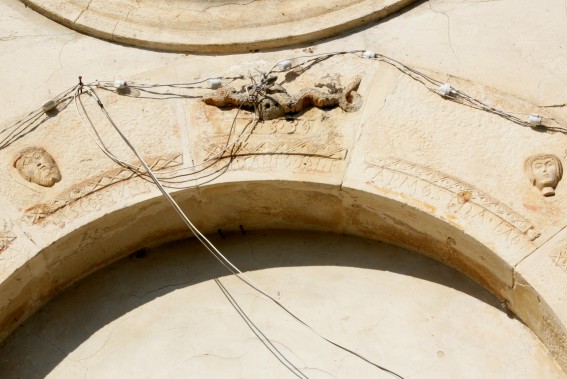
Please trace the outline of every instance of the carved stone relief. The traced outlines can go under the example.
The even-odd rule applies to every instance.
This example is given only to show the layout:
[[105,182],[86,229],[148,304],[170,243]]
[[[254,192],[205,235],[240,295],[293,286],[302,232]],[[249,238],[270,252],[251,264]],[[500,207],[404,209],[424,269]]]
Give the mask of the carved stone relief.
[[539,155],[535,155],[527,159],[524,166],[525,172],[533,186],[539,190],[544,197],[555,196],[555,189],[562,177],[562,164],[557,156],[550,154],[541,154]]
[[550,255],[550,256],[556,265],[562,269],[566,271],[567,271],[567,248],[563,248],[557,252]]
[[6,251],[13,243],[17,239],[16,235],[12,232],[13,226],[12,222],[8,220],[4,220],[2,225],[0,227],[0,253]]
[[[69,189],[60,193],[53,199],[47,202],[36,205],[26,210],[24,215],[24,219],[32,224],[36,224],[41,222],[48,217],[57,213],[61,213],[61,222],[68,221],[81,217],[83,215],[102,209],[105,205],[110,204],[117,200],[115,196],[121,196],[125,197],[131,194],[135,194],[141,190],[139,181],[130,185],[136,188],[130,188],[128,182],[139,175],[125,168],[113,170],[75,185]],[[160,158],[147,161],[149,165],[154,171],[159,171],[164,169],[181,165],[183,162],[183,155],[175,155]],[[118,195],[103,190],[111,186],[115,186],[123,183],[123,187],[115,191]]]
[[291,95],[280,85],[275,84],[277,77],[272,76],[262,80],[259,85],[244,86],[238,91],[232,87],[222,88],[201,98],[206,104],[221,107],[239,107],[250,110],[257,109],[261,120],[270,120],[278,118],[290,113],[298,113],[312,106],[320,108],[326,108],[338,106],[346,112],[352,112],[359,109],[361,100],[356,91],[360,85],[361,77],[357,76],[344,88],[334,80],[316,84],[316,87],[325,88],[326,92],[314,87],[301,90],[297,95]]
[[28,181],[45,187],[52,187],[53,185],[61,180],[61,174],[55,161],[51,155],[44,149],[40,147],[30,147],[21,151],[14,160],[14,166],[18,171],[20,175]]
[[0,233],[0,253],[8,249],[9,246],[16,240],[16,236],[12,234],[9,230],[1,230]]
[[[347,127],[345,121],[346,113],[329,109],[336,106],[348,112],[357,110],[361,102],[357,90],[361,80],[358,76],[346,87],[342,86],[338,75],[333,77],[328,75],[322,80],[312,79],[301,81],[289,81],[290,87],[295,85],[297,95],[291,96],[279,85],[265,78],[258,86],[262,86],[261,90],[243,87],[240,91],[226,88],[218,90],[203,98],[205,104],[223,107],[231,106],[254,111],[254,100],[257,95],[259,112],[264,120],[258,122],[250,113],[237,111],[236,109],[220,111],[201,103],[194,105],[187,113],[192,115],[191,124],[199,126],[191,131],[194,156],[197,162],[214,162],[208,166],[208,172],[202,172],[195,178],[198,185],[212,179],[218,173],[235,170],[292,172],[310,174],[330,174],[344,169],[348,151],[347,147],[351,144],[342,130]],[[317,83],[306,88],[305,83]]]
[[205,146],[205,150],[208,154],[207,160],[219,155],[222,159],[231,159],[231,164],[229,170],[256,169],[262,170],[281,169],[287,169],[297,171],[306,171],[328,173],[336,166],[336,162],[345,160],[348,150],[338,147],[318,144],[303,140],[285,140],[281,141],[269,140],[261,142],[254,139],[242,143],[229,152],[223,152],[222,143],[213,137]]
[[435,204],[435,209],[442,206],[439,210],[444,212],[448,218],[461,217],[471,222],[478,222],[491,225],[496,234],[505,238],[509,245],[517,245],[523,238],[533,242],[540,234],[536,232],[533,225],[519,214],[496,199],[478,190],[472,185],[459,180],[441,172],[413,163],[396,158],[388,157],[366,163],[366,176],[370,183],[386,188],[420,199],[426,199]]

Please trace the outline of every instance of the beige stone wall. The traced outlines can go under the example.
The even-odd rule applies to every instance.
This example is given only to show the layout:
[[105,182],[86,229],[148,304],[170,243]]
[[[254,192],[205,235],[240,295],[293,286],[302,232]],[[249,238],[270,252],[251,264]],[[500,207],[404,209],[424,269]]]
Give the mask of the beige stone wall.
[[[385,62],[350,54],[331,57],[296,76],[281,73],[278,80],[292,95],[338,76],[343,85],[359,74],[362,108],[349,114],[341,109],[308,109],[293,121],[269,120],[247,129],[253,115],[242,111],[230,132],[236,112],[207,105],[195,97],[210,93],[210,88],[134,87],[128,95],[95,88],[110,115],[165,182],[177,188],[173,195],[204,232],[245,227],[252,229],[277,228],[322,230],[368,237],[411,248],[462,271],[494,293],[546,344],[564,370],[567,366],[567,262],[563,230],[567,222],[567,185],[560,179],[553,196],[545,197],[530,181],[523,167],[528,158],[537,154],[552,154],[566,165],[566,134],[527,127],[502,117],[449,100]],[[268,70],[281,59],[306,59],[320,53],[371,49],[396,59],[491,106],[502,109],[524,121],[530,113],[544,115],[544,124],[567,128],[564,85],[567,81],[565,42],[565,4],[561,1],[521,1],[477,2],[432,1],[420,3],[386,19],[332,39],[274,51],[222,56],[164,53],[113,44],[82,35],[47,20],[17,1],[7,0],[0,5],[0,62],[2,131],[58,93],[75,84],[80,74],[85,83],[123,79],[131,83],[187,83],[210,77],[247,75]],[[82,126],[88,116],[111,151],[130,164],[138,164],[91,98],[83,94],[84,112],[80,103],[70,105],[18,139],[11,139],[0,151],[1,252],[0,257],[0,316],[4,336],[64,287],[137,248],[183,237],[189,234],[153,186],[108,159],[89,138]],[[62,179],[49,188],[24,179],[13,165],[21,150],[34,146],[43,148],[55,159]],[[212,161],[228,138],[237,137],[239,150]]]
[[[194,238],[140,251],[93,274],[54,299],[29,319],[0,345],[0,373],[10,378],[122,377],[180,378],[189,377],[225,379],[240,377],[253,379],[294,377],[291,364],[310,379],[339,378],[391,378],[395,377],[325,341],[274,303],[231,275]],[[511,318],[501,308],[497,299],[471,280],[442,264],[386,243],[343,235],[305,231],[249,230],[209,235],[216,246],[258,285],[323,336],[406,378],[436,379],[441,378],[475,379],[480,377],[561,379],[566,376],[536,336],[519,320]],[[264,336],[256,336],[240,316],[247,318]],[[271,351],[259,341],[272,342]]]

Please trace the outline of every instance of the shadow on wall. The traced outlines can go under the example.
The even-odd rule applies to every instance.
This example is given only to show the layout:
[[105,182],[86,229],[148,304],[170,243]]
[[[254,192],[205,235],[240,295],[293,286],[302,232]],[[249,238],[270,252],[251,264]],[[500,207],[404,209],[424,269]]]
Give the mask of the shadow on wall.
[[[127,258],[117,262],[86,278],[50,302],[15,331],[0,347],[0,378],[44,378],[56,367],[91,336],[112,322],[144,304],[183,288],[228,275],[227,270],[222,266],[193,238],[168,244],[154,249],[139,251]],[[389,272],[438,284],[471,296],[499,310],[499,301],[484,289],[460,273],[432,260],[397,247],[378,242],[354,237],[313,232],[256,231],[247,232],[238,233],[234,232],[211,236],[212,242],[238,267],[244,272],[280,267],[325,266],[351,267]],[[299,309],[299,314],[306,314],[310,309]],[[408,292],[408,302],[413,294]],[[378,302],[377,307],[385,306]]]

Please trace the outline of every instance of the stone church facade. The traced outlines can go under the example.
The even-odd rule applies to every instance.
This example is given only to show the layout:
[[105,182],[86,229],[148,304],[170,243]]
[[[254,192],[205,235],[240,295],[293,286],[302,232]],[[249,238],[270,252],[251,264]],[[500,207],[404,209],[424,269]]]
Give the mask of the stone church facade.
[[[560,0],[450,1],[275,1],[153,1],[5,0],[0,5],[0,75],[3,85],[0,119],[0,275],[0,371],[3,377],[266,377],[373,377],[436,378],[521,377],[564,378],[567,367],[567,188],[562,170],[567,161],[567,6]],[[224,267],[207,264],[197,239],[212,253],[227,251]],[[183,340],[165,330],[190,330]],[[316,332],[304,336],[306,324]]]

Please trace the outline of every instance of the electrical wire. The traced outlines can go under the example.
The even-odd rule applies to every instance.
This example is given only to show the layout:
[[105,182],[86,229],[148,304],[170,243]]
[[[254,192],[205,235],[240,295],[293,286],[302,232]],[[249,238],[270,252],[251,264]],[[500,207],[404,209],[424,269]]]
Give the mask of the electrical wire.
[[346,352],[355,356],[381,370],[398,378],[403,379],[400,375],[384,367],[373,362],[367,358],[323,336],[313,328],[289,310],[282,304],[256,284],[254,281],[241,271],[226,258],[193,224],[180,207],[166,190],[138,152],[112,119],[95,91],[91,89],[90,92],[95,99],[101,110],[106,116],[108,120],[122,139],[139,160],[146,172],[151,178],[156,186],[199,241],[220,263],[239,279],[256,291],[271,300],[295,319],[325,341]]
[[202,244],[228,269],[234,274],[238,276],[244,276],[250,283],[254,282],[244,274],[225,257],[194,225],[184,213],[180,207],[162,185],[149,166],[124,134],[112,119],[106,110],[102,102],[94,90],[89,91],[95,98],[100,108],[116,131],[122,139],[139,160],[147,174],[153,181],[157,187],[184,222]]
[[[318,336],[336,347],[357,357],[381,370],[398,378],[403,379],[400,375],[371,361],[363,356],[326,338],[290,311],[282,304],[263,290],[226,258],[194,225],[164,187],[179,188],[192,188],[204,184],[199,182],[193,186],[179,187],[175,186],[187,181],[186,177],[195,175],[195,182],[206,177],[210,181],[216,178],[215,174],[225,172],[234,158],[238,156],[239,143],[250,135],[260,118],[258,103],[269,87],[267,79],[270,74],[283,72],[288,70],[276,70],[279,61],[266,73],[260,72],[261,76],[259,83],[250,73],[247,77],[251,83],[252,93],[248,96],[254,112],[254,117],[231,143],[231,140],[242,105],[238,108],[224,147],[213,156],[198,164],[177,169],[161,171],[156,175],[112,119],[94,89],[112,90],[113,86],[111,81],[98,81],[84,85],[80,78],[79,83],[53,98],[57,112],[66,108],[70,101],[74,103],[82,125],[100,150],[114,162],[146,180],[151,180],[200,242],[223,266],[239,279],[256,291],[271,300],[283,310]],[[81,99],[83,93],[94,99],[106,118],[141,163],[141,168],[120,159],[110,151],[97,131]],[[205,89],[201,84],[211,79],[220,79],[229,81],[226,85],[236,80],[243,80],[245,76],[241,75],[234,77],[216,77],[187,83],[151,84],[131,82],[128,86],[139,91],[165,98],[177,97],[188,98],[198,98],[201,96],[185,95],[178,91],[186,90]],[[0,131],[0,150],[33,131],[50,117],[40,108],[33,111],[17,122]],[[469,107],[491,113],[522,126],[535,127],[514,115],[521,113],[508,112],[489,105],[457,89],[452,89],[450,96],[442,96],[446,99]],[[430,91],[440,96],[438,87],[443,83],[392,58],[377,53],[373,59],[389,64],[423,85]],[[304,374],[271,345],[263,333],[255,326],[238,305],[223,285],[215,279],[223,293],[266,347],[291,371],[298,377],[307,378]],[[303,60],[291,66],[290,70],[300,69],[304,71],[317,64],[334,56],[348,54],[361,54],[363,50],[343,51],[291,58],[294,61]],[[540,125],[548,131],[567,133],[567,129],[553,118],[543,117],[556,125]],[[217,164],[222,160],[229,160],[220,170],[197,176]],[[178,94],[153,89],[169,88],[177,90]]]
[[[545,116],[542,117],[548,122],[544,125],[534,125],[515,116],[520,113],[504,111],[486,104],[472,97],[461,91],[454,89],[452,93],[456,96],[442,96],[446,99],[473,108],[497,115],[507,120],[522,126],[567,134],[567,128],[554,118]],[[32,132],[50,117],[39,108],[33,111],[17,122],[0,131],[0,151],[27,134]],[[130,82],[129,87],[141,91],[160,96],[162,99],[175,97],[186,98],[200,98],[201,96],[174,94],[170,92],[158,92],[148,90],[152,88],[167,88],[192,90],[207,88],[199,85],[211,79],[229,80],[223,87],[236,80],[245,79],[244,75],[229,77],[213,77],[191,82],[159,84],[153,84]],[[443,83],[390,57],[380,54],[375,54],[374,60],[383,61],[395,67],[405,74],[424,85],[431,92],[441,95],[436,87]],[[332,57],[339,55],[352,54],[362,56],[363,50],[353,50],[294,57],[289,61],[296,61],[304,59],[291,67],[290,70],[301,68],[303,70]],[[54,97],[58,111],[64,109],[69,103],[64,101],[69,100],[68,95],[75,91],[78,85],[76,85]],[[105,90],[112,90],[114,86],[112,81],[96,81],[88,84],[88,86],[94,85]],[[274,73],[280,73],[285,71],[276,69],[278,61],[264,76]],[[545,108],[563,106],[564,104],[541,106]]]
[[57,95],[52,99],[55,105],[54,110],[45,113],[41,107],[32,111],[18,121],[0,131],[0,150],[1,150],[9,146],[17,140],[37,129],[42,123],[51,118],[50,114],[52,115],[56,114],[66,108],[72,99],[71,95],[77,86],[74,86]]
[[214,278],[215,282],[229,302],[261,342],[281,363],[297,377],[308,379],[308,377],[298,368],[291,362],[285,356],[257,326],[253,322],[233,297],[225,286],[221,282],[219,278]]
[[[519,113],[505,111],[486,104],[475,98],[459,90],[452,88],[451,95],[445,96],[441,95],[438,89],[443,83],[396,60],[381,54],[377,54],[373,59],[387,63],[393,66],[403,73],[409,76],[423,85],[430,91],[448,100],[479,110],[494,114],[507,120],[522,126],[527,127],[534,128],[534,125],[515,116],[514,114],[521,114]],[[567,128],[563,127],[556,119],[549,117],[543,117],[552,122],[557,126],[545,125],[538,125],[542,127],[554,132],[561,132],[567,134]]]
[[[217,79],[226,82],[218,88],[224,88],[236,80],[246,78],[242,76],[230,77],[211,77],[194,82],[180,83],[152,84],[133,82],[129,81],[127,87],[124,89],[116,89],[114,82],[108,81],[97,81],[96,86],[103,89],[114,92],[115,90],[121,95],[145,99],[163,99],[161,100],[176,98],[189,98],[193,99],[203,97],[198,95],[183,95],[180,90],[209,89],[211,88],[197,85],[201,84],[213,79]],[[132,89],[139,92],[156,96],[148,96],[132,95],[131,91]],[[160,91],[161,88],[169,88],[178,90],[177,93]]]
[[365,51],[363,50],[353,50],[351,51],[343,51],[339,52],[323,53],[312,55],[300,56],[290,59],[290,61],[296,60],[304,58],[310,58],[303,62],[293,65],[289,69],[285,70],[275,70],[275,69],[281,61],[277,62],[267,73],[267,75],[274,73],[280,73],[286,71],[293,70],[293,69],[305,66],[311,66],[312,64],[316,64],[321,62],[332,57],[340,55],[352,54],[356,54]]
[[[204,183],[200,183],[192,186],[179,186],[175,184],[186,183],[188,179],[181,179],[188,176],[192,176],[205,171],[213,166],[223,159],[232,159],[236,156],[237,146],[241,141],[249,135],[256,125],[259,120],[255,116],[244,128],[234,141],[230,141],[232,135],[234,131],[236,120],[240,111],[239,108],[232,122],[225,146],[213,156],[198,164],[191,166],[186,166],[181,169],[167,170],[162,171],[157,176],[165,183],[167,187],[181,189],[193,188]],[[115,156],[106,146],[98,134],[91,119],[88,115],[81,99],[76,93],[75,100],[75,105],[81,124],[91,138],[100,149],[112,160],[121,166],[134,171],[138,176],[147,177],[146,172],[139,167],[128,163]],[[197,180],[215,175],[215,171],[192,179]],[[82,92],[94,98],[92,89],[86,87]],[[90,127],[86,124],[84,118],[86,118]],[[82,113],[79,109],[78,104],[81,105]],[[226,155],[228,151],[230,155]],[[173,174],[177,175],[171,176]]]

